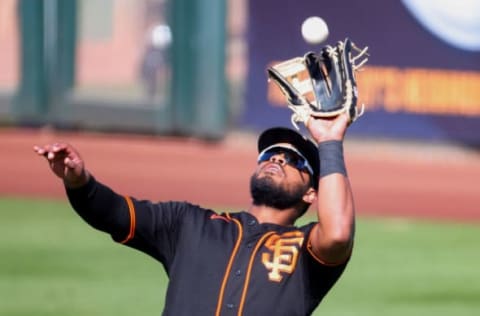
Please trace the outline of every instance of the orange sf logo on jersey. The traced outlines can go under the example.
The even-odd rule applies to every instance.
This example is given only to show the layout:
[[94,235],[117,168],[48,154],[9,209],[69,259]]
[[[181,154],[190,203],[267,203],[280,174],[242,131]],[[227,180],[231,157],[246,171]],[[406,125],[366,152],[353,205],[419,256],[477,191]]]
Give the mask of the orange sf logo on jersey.
[[295,231],[291,232],[288,232],[281,235],[275,234],[268,238],[264,245],[271,251],[262,253],[261,261],[269,272],[268,275],[270,281],[279,282],[283,279],[282,273],[286,273],[291,274],[294,270],[296,266],[299,252],[304,240],[304,234],[300,231]]

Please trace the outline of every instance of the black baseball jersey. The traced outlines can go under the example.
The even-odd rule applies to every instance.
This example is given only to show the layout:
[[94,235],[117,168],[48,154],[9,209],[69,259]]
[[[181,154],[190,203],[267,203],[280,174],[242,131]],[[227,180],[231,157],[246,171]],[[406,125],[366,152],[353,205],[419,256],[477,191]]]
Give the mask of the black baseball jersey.
[[255,217],[246,212],[220,214],[186,202],[173,202],[153,203],[119,195],[92,178],[85,187],[67,191],[70,202],[79,215],[94,227],[110,234],[114,240],[146,253],[162,263],[169,277],[169,282],[163,315],[181,316],[204,315],[283,315],[290,316],[311,314],[342,273],[346,264],[329,266],[316,259],[309,248],[309,236],[314,223],[299,227],[287,227],[274,224],[258,223]]

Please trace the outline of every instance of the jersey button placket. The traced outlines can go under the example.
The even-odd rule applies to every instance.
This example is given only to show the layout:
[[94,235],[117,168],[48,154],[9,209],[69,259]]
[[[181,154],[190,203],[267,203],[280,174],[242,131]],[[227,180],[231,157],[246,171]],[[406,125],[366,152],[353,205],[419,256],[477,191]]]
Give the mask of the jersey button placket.
[[247,230],[250,234],[255,233],[258,229],[257,221],[255,219],[252,219],[248,220],[246,224],[247,224]]
[[[257,229],[258,231],[259,226],[257,224],[259,223],[254,219],[248,219],[250,220],[246,221],[246,225],[248,226],[248,231],[251,233],[256,233]],[[250,240],[246,243],[246,247],[249,248],[253,248],[255,244],[255,243],[251,238],[247,238],[245,239]]]
[[[255,234],[259,227],[258,222],[253,218],[249,218],[244,223],[244,231],[246,235],[238,254],[237,255],[237,260],[239,260],[238,257],[246,258],[248,263],[248,258],[250,258],[251,252],[254,247],[256,243],[255,241],[256,237],[250,234]],[[247,267],[242,265],[245,263],[241,259],[240,262],[235,262],[241,264],[231,270],[229,285],[227,287],[226,293],[230,293],[229,289],[237,288],[243,289],[244,283],[243,285],[245,274]],[[223,310],[226,315],[236,315],[238,312],[240,297],[237,297],[237,294],[231,295],[225,294],[225,301]]]

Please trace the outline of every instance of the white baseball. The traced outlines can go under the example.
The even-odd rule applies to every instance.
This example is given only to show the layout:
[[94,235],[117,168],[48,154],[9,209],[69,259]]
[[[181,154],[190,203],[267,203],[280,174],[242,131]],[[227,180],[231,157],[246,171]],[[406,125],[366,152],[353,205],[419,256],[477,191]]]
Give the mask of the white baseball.
[[328,26],[325,21],[321,18],[317,16],[313,16],[308,18],[302,23],[301,32],[303,37],[306,42],[310,44],[318,44],[326,40],[329,34]]

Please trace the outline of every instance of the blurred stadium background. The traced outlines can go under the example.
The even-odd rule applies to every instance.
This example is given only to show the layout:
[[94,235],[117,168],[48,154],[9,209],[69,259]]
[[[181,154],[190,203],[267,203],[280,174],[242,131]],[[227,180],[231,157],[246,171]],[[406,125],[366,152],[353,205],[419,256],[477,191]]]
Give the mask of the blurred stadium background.
[[51,0],[37,1],[3,0],[0,5],[0,118],[2,122],[17,125],[51,126],[65,128],[174,134],[220,139],[231,130],[256,130],[274,124],[288,124],[288,112],[278,94],[267,84],[265,68],[273,62],[302,55],[307,51],[321,48],[305,44],[300,35],[300,25],[305,18],[312,15],[323,16],[330,28],[329,44],[349,36],[360,46],[370,46],[371,58],[367,70],[359,76],[360,103],[365,103],[369,114],[351,128],[351,137],[380,137],[458,143],[478,147],[480,143],[480,89],[480,35],[478,1],[464,1],[459,5],[452,1],[421,1],[407,0],[384,3],[376,1],[302,1],[301,6],[292,0],[254,2],[246,0],[208,1],[208,5],[191,0],[143,0],[139,1],[119,0]]
[[[120,192],[154,200],[185,199],[220,209],[240,209],[248,203],[248,179],[255,162],[255,135],[265,127],[290,124],[290,114],[276,91],[267,83],[265,69],[270,63],[298,56],[321,47],[307,45],[299,35],[302,20],[315,14],[324,18],[330,27],[329,44],[349,36],[360,46],[369,46],[371,57],[365,71],[359,74],[359,100],[366,105],[366,114],[348,129],[345,151],[360,220],[357,262],[327,304],[325,312],[335,315],[474,315],[480,306],[480,276],[475,269],[480,263],[473,241],[479,239],[478,224],[480,212],[480,2],[475,0],[330,1],[264,0],[0,0],[0,172],[5,178],[0,184],[0,221],[3,225],[0,247],[0,295],[0,315],[74,315],[99,314],[99,299],[90,306],[81,293],[98,286],[100,298],[116,289],[114,296],[133,294],[99,282],[75,288],[78,281],[110,274],[85,264],[76,268],[78,280],[65,279],[55,272],[71,265],[39,257],[45,252],[57,259],[52,251],[69,255],[69,244],[80,254],[74,262],[82,263],[81,256],[92,256],[91,247],[99,253],[109,253],[110,242],[95,235],[91,240],[85,224],[55,211],[68,209],[68,205],[48,202],[49,198],[65,202],[62,185],[49,172],[47,166],[31,152],[31,145],[61,139],[77,145],[95,174]],[[105,268],[126,259],[112,275],[122,282],[136,282],[118,277],[124,267],[146,261],[128,251],[102,257]],[[103,314],[134,314],[134,310],[119,309],[114,298]],[[150,276],[159,266],[148,266],[141,284],[153,290]],[[148,313],[158,314],[157,292],[151,299]],[[388,216],[387,221],[369,221],[371,216]],[[32,202],[22,202],[10,197],[35,198]],[[30,306],[23,303],[25,294],[32,299]],[[389,286],[401,282],[402,288]]]

